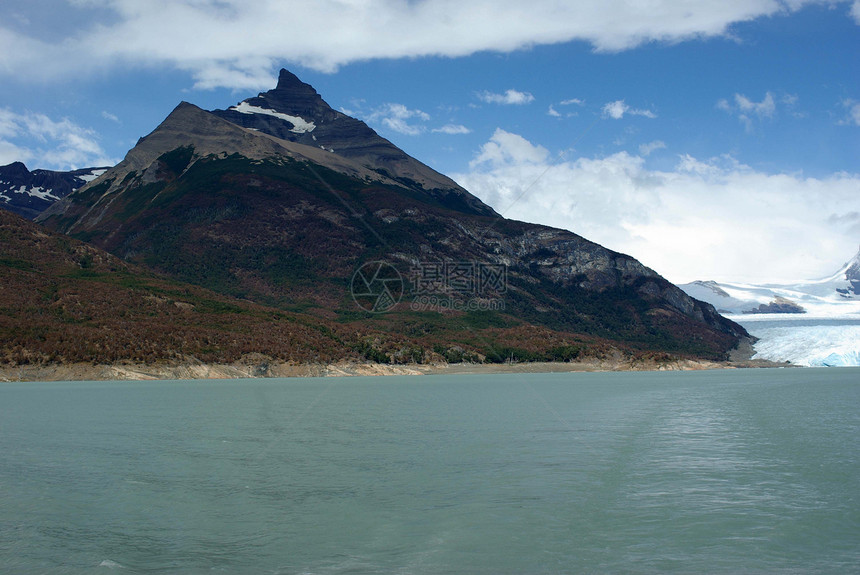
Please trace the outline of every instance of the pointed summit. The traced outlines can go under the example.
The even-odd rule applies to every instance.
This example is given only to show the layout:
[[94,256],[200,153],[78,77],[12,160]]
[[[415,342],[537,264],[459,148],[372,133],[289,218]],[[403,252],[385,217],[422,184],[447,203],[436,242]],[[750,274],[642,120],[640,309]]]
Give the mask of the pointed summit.
[[497,215],[495,211],[447,177],[437,172],[409,155],[359,120],[337,111],[327,104],[312,86],[303,82],[288,70],[281,69],[276,88],[245,100],[225,110],[212,110],[213,114],[245,128],[249,128],[277,138],[310,146],[342,157],[384,177],[398,182],[411,190],[430,195],[444,205],[465,212],[491,216]]
[[292,92],[305,91],[317,94],[316,90],[310,85],[301,81],[297,76],[287,70],[282,68],[280,71],[277,85],[275,89],[277,91],[288,91]]

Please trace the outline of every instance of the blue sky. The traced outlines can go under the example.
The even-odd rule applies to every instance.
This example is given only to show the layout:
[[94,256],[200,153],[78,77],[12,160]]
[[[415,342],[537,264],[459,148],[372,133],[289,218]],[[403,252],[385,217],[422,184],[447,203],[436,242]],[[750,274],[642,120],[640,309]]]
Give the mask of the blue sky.
[[583,0],[579,2],[490,0],[311,0],[239,2],[232,0],[33,0],[27,2],[0,3],[0,165],[18,160],[33,168],[63,169],[115,163],[183,99],[207,109],[223,108],[274,86],[279,67],[286,67],[314,86],[329,104],[363,120],[412,155],[451,176],[506,216],[569,229],[608,247],[631,254],[675,282],[699,279],[774,281],[818,277],[834,271],[860,246],[860,1],[765,0],[685,1]]

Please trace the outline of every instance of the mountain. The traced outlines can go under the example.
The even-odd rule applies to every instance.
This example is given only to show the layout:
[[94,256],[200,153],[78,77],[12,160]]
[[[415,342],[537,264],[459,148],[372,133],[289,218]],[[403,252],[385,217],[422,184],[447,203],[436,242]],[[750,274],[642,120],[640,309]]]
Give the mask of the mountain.
[[312,88],[282,70],[277,88],[224,110],[207,111],[183,102],[150,134],[140,140],[119,165],[47,209],[37,220],[47,227],[88,242],[124,260],[219,293],[379,335],[365,356],[392,359],[391,352],[375,353],[388,341],[408,337],[446,353],[452,348],[498,360],[552,358],[551,349],[568,358],[588,346],[721,359],[747,332],[629,256],[611,251],[568,231],[504,219],[453,181],[412,158],[359,121],[331,109]]
[[822,279],[801,281],[790,284],[768,284],[756,285],[740,283],[704,281],[698,281],[679,286],[689,295],[712,304],[722,313],[735,314],[772,314],[776,313],[803,314],[809,313],[818,316],[834,316],[860,313],[860,250],[856,255],[832,275]]
[[31,172],[21,161],[4,166],[0,166],[0,206],[25,217],[32,219],[56,201],[83,186],[105,172],[108,168],[88,168],[64,172],[37,169]]

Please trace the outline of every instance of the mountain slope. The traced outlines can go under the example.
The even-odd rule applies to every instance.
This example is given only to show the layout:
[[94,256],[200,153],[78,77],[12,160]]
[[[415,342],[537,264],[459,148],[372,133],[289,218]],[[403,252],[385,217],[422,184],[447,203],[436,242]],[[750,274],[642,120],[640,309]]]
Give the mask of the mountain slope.
[[21,161],[0,167],[0,206],[32,220],[52,204],[105,172],[109,168],[88,168],[66,172],[45,170],[30,171]]
[[[183,102],[115,168],[49,209],[39,219],[44,225],[95,244],[121,258],[228,295],[388,334],[420,334],[444,347],[459,341],[493,354],[494,344],[487,330],[505,330],[508,348],[538,350],[534,333],[552,333],[610,341],[629,348],[713,358],[723,356],[746,332],[630,257],[610,251],[567,231],[503,219],[459,187],[446,188],[448,180],[399,151],[363,124],[330,109],[313,90],[283,71],[277,88],[231,111],[207,112]],[[355,296],[355,279],[365,263],[385,262],[402,283],[383,314],[366,313]],[[452,330],[453,321],[470,332]],[[236,124],[247,117],[252,126]]]
[[124,361],[142,363],[170,360],[233,362],[255,353],[295,362],[330,361],[340,357],[358,356],[344,340],[318,320],[266,308],[219,295],[199,287],[178,283],[127,263],[91,245],[49,231],[10,212],[0,209],[0,364],[71,363],[75,362],[106,363]]
[[[554,360],[620,358],[634,366],[659,365],[666,359],[593,338],[524,325],[507,325],[484,318],[425,316],[421,323],[408,326],[382,323],[367,325],[334,322],[315,316],[292,313],[213,293],[205,289],[166,278],[123,261],[91,245],[48,231],[10,212],[0,209],[0,378],[26,375],[41,378],[39,368],[62,368],[70,364],[110,365],[116,368],[106,371],[79,369],[72,365],[59,378],[122,376],[124,367],[141,374],[175,374],[184,378],[208,373],[228,377],[290,372],[296,364],[311,367],[337,361],[399,363],[523,359]],[[26,373],[8,369],[28,366]]]

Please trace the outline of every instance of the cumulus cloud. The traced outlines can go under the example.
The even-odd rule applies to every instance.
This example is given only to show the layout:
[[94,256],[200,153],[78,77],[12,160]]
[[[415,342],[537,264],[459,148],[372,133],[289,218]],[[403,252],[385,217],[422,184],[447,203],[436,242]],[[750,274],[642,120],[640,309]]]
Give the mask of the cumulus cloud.
[[462,135],[471,133],[471,130],[465,126],[457,124],[448,124],[441,127],[432,130],[433,133],[440,133],[452,135]]
[[[557,110],[554,105],[550,105],[547,114],[553,117],[574,117],[578,115],[578,111],[568,111],[563,114]],[[573,106],[581,107],[585,105],[585,101],[578,98],[573,98],[560,101],[558,105],[566,107]]]
[[420,122],[425,122],[430,120],[430,116],[420,110],[412,110],[402,104],[394,103],[388,103],[373,111],[367,116],[367,120],[372,123],[377,123],[397,133],[410,136],[416,136],[426,132],[426,127],[422,124],[416,124],[413,120]]
[[658,140],[645,144],[639,145],[639,151],[642,156],[648,156],[652,153],[657,150],[666,148],[666,145],[663,141]]
[[487,92],[482,92],[477,95],[480,100],[486,103],[509,105],[522,105],[530,103],[535,99],[533,95],[527,92],[521,92],[513,89],[509,89],[502,94]]
[[19,114],[5,108],[0,110],[0,163],[6,164],[14,161],[35,162],[35,167],[66,170],[93,166],[114,165],[118,160],[108,158],[98,141],[98,135],[94,130],[82,127],[67,119],[55,120],[43,114],[27,113]]
[[652,119],[657,117],[656,114],[649,110],[639,109],[633,109],[628,106],[623,99],[618,101],[610,102],[604,105],[602,109],[604,116],[617,120],[622,118],[626,115],[633,115],[647,117]]
[[0,138],[0,165],[6,165],[18,161],[28,164],[33,157],[32,151],[17,146],[13,143]]
[[740,94],[735,94],[735,100],[739,109],[744,113],[751,113],[761,118],[768,118],[773,117],[776,108],[772,92],[766,92],[764,99],[760,102],[755,102]]
[[493,170],[513,164],[521,166],[526,164],[543,165],[549,157],[549,152],[546,148],[533,144],[521,136],[498,128],[487,143],[483,144],[478,154],[470,163],[470,168],[474,169],[479,167],[490,166]]
[[851,99],[847,99],[842,102],[842,106],[847,110],[847,114],[839,123],[843,125],[847,125],[860,126],[860,102]]
[[728,156],[702,159],[681,155],[674,169],[665,171],[649,169],[643,156],[622,152],[603,157],[554,162],[548,150],[512,133],[499,129],[477,152],[468,172],[453,175],[458,182],[507,217],[568,229],[610,248],[632,255],[673,281],[684,282],[700,279],[764,281],[793,280],[825,276],[833,272],[857,251],[857,219],[849,214],[860,213],[860,174],[842,173],[819,179],[757,171]]
[[[760,102],[756,102],[742,94],[736,93],[733,98],[733,104],[726,99],[722,99],[717,102],[717,108],[737,116],[749,132],[753,127],[753,120],[757,118],[758,120],[774,118],[776,111],[776,102],[772,93],[768,91]],[[796,102],[796,96],[789,96],[787,100],[782,100],[788,105],[793,107]]]
[[[798,9],[820,0],[740,0],[675,2],[671,0],[636,1],[624,0],[583,0],[576,2],[534,0],[525,5],[519,0],[421,0],[254,0],[86,0],[54,3],[52,19],[75,22],[75,27],[60,32],[21,23],[43,20],[41,3],[24,3],[16,9],[17,19],[7,18],[0,26],[0,76],[52,80],[59,75],[74,76],[127,66],[166,67],[190,71],[198,87],[258,88],[267,86],[277,65],[289,63],[330,72],[347,63],[372,59],[431,56],[458,57],[482,51],[509,52],[533,46],[578,40],[590,43],[597,52],[622,51],[653,41],[671,43],[731,34],[731,25]],[[856,19],[860,11],[855,3],[851,11]]]

